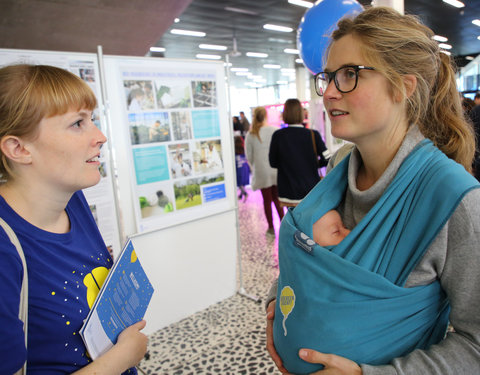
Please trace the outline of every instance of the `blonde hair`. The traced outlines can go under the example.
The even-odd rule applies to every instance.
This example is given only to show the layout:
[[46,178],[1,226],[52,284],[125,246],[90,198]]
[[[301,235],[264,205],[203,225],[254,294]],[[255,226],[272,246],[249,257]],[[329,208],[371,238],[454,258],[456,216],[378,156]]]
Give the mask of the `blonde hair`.
[[[38,126],[42,119],[64,114],[70,110],[76,110],[85,109],[93,111],[97,105],[96,97],[88,85],[76,75],[65,70],[53,66],[20,64],[7,66],[0,69],[0,139],[8,135],[30,138],[34,138],[38,130]],[[0,173],[5,180],[12,173],[6,157],[0,150],[2,162],[0,166]]]
[[251,127],[250,132],[251,134],[256,136],[260,141],[261,143],[261,139],[259,133],[260,128],[263,126],[267,116],[267,112],[265,108],[266,107],[256,107],[253,112],[252,126]]
[[[400,92],[407,101],[407,118],[410,124],[417,124],[423,135],[430,140],[450,158],[461,164],[470,172],[475,149],[475,140],[472,126],[465,119],[456,85],[454,68],[449,56],[440,52],[437,42],[432,40],[433,32],[412,15],[403,15],[388,7],[371,7],[352,19],[347,18],[340,20],[332,36],[332,43],[347,35],[351,35],[362,43],[362,50],[367,62],[384,75],[390,83],[392,94]],[[415,76],[417,81],[416,89],[410,97],[406,98],[402,77],[407,74]]]

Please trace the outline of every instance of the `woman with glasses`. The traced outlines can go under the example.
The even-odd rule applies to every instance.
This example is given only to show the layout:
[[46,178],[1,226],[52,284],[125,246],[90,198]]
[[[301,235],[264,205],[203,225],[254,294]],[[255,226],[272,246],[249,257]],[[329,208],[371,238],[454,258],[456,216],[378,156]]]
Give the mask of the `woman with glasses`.
[[[480,374],[480,322],[478,312],[480,301],[480,251],[480,186],[470,174],[475,145],[473,130],[464,118],[450,58],[440,51],[431,31],[412,16],[405,16],[387,7],[372,7],[353,18],[340,20],[332,35],[323,70],[315,76],[316,91],[321,96],[332,125],[332,136],[354,143],[353,151],[342,160],[336,160],[340,152],[332,157],[327,175],[296,208],[285,215],[279,237],[279,279],[267,308],[267,348],[281,372],[325,374]],[[312,240],[312,224],[332,208],[339,211],[345,226],[352,231],[336,246],[321,247]]]

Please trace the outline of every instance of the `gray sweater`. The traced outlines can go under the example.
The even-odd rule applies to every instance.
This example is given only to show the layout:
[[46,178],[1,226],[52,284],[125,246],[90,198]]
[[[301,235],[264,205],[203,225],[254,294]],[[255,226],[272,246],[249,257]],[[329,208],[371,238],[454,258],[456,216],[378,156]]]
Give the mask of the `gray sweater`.
[[[455,331],[449,332],[443,341],[427,350],[417,350],[404,357],[392,359],[391,364],[383,366],[361,365],[364,375],[413,375],[480,374],[480,223],[480,189],[474,189],[465,196],[427,251],[422,259],[409,276],[405,287],[429,284],[438,278],[451,303],[450,322]],[[414,125],[407,134],[397,154],[379,180],[367,190],[361,191],[356,188],[356,178],[361,160],[357,148],[353,149],[348,168],[348,187],[344,201],[338,209],[346,227],[352,229],[366,214],[378,200],[394,177],[400,165],[417,143],[425,138]],[[329,163],[334,166],[336,154]],[[271,298],[276,291],[274,286],[270,293]]]

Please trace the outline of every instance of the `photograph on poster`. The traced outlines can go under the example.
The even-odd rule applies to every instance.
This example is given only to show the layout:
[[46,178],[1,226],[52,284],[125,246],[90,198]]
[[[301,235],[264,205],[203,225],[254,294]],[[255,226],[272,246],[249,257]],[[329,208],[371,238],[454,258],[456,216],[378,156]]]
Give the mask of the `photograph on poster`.
[[192,81],[191,84],[193,96],[193,103],[194,107],[213,107],[217,105],[217,101],[216,100],[217,96],[215,82],[211,81]]
[[221,148],[221,144],[220,140],[211,140],[205,141],[195,142],[193,151],[194,169],[195,173],[198,174],[217,172],[223,169],[223,164],[221,156],[222,151]]
[[172,126],[174,139],[175,141],[182,140],[187,140],[192,138],[192,128],[190,111],[176,111],[170,113],[171,117]]
[[145,218],[164,215],[174,211],[173,198],[173,192],[170,184],[166,183],[156,183],[140,187],[137,191],[138,201],[142,218]]
[[221,174],[207,176],[174,182],[175,202],[176,209],[179,210],[199,205],[219,199],[225,198],[226,196],[225,192],[224,175]]
[[171,140],[170,125],[169,117],[167,112],[147,112],[143,113],[132,113],[128,114],[129,129],[131,145],[135,145],[158,142],[166,142]]
[[191,108],[191,93],[189,85],[189,82],[184,82],[172,81],[171,83],[167,83],[164,81],[155,81],[156,95],[156,99],[157,105],[159,109],[184,108]]
[[154,103],[153,89],[153,85],[151,81],[139,80],[124,80],[123,82],[125,90],[128,111],[134,112],[138,112],[155,108]]
[[178,144],[172,144],[168,146],[169,152],[170,169],[172,174],[172,178],[175,179],[184,177],[192,175],[192,164],[189,143],[180,143]]
[[91,83],[95,82],[95,73],[94,69],[88,68],[80,68],[79,70],[79,74],[80,78],[87,82],[91,82]]

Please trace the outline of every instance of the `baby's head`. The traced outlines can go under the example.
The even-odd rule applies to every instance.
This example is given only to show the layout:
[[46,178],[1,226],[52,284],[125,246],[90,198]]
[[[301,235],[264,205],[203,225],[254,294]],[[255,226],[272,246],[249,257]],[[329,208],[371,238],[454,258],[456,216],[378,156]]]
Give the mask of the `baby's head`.
[[312,228],[313,234],[313,239],[318,245],[323,246],[331,246],[339,244],[351,231],[345,228],[338,212],[334,210],[331,210],[314,223]]

